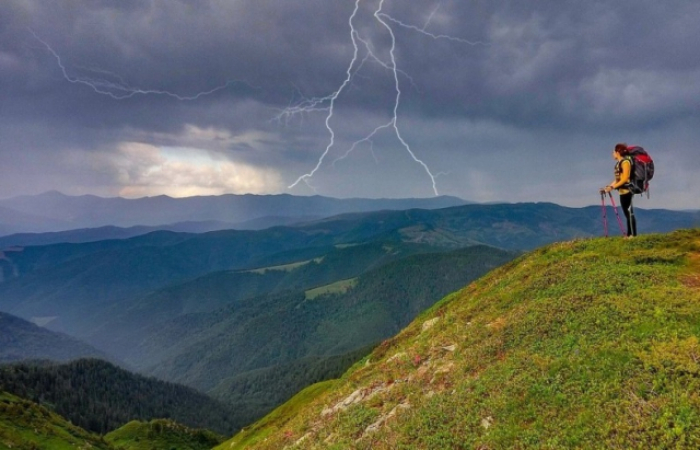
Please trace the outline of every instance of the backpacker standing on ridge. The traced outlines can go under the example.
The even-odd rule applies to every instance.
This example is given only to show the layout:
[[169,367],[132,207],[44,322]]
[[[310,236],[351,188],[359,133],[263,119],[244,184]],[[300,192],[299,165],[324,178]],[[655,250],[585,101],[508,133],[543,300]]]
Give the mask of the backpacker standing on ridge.
[[627,221],[627,237],[637,236],[636,220],[634,214],[632,203],[633,194],[629,188],[633,164],[632,159],[629,155],[629,147],[624,143],[618,143],[615,147],[612,153],[613,158],[617,161],[614,171],[615,175],[615,180],[610,184],[601,190],[601,193],[608,193],[617,188],[620,199],[620,203]]

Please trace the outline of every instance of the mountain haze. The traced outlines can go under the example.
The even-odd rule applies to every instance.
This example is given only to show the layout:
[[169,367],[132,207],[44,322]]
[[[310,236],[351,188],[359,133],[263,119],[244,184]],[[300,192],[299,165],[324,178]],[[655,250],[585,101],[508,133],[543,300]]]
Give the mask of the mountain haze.
[[93,195],[69,196],[54,191],[34,196],[23,196],[0,200],[0,231],[4,234],[28,232],[51,232],[83,228],[93,228],[107,226],[127,227],[138,226],[158,226],[183,222],[219,221],[234,224],[241,223],[240,227],[256,229],[262,225],[257,221],[264,221],[267,226],[285,224],[294,218],[325,217],[347,212],[357,212],[389,209],[402,210],[412,208],[441,208],[468,203],[458,198],[446,196],[410,199],[365,199],[357,198],[345,199],[317,196],[304,197],[285,194],[275,195],[239,195],[203,196],[176,198],[166,196],[146,197],[135,199],[98,197]]
[[34,246],[64,243],[80,243],[119,239],[125,239],[150,233],[156,231],[169,231],[187,233],[199,233],[236,228],[234,224],[215,221],[205,222],[183,222],[169,225],[153,226],[135,226],[126,228],[111,226],[42,233],[19,233],[0,237],[0,249],[16,246]]
[[83,342],[69,336],[51,331],[9,314],[0,312],[0,363],[11,362],[32,359],[41,359],[57,361],[65,361],[88,357],[106,359],[111,359],[106,354]]

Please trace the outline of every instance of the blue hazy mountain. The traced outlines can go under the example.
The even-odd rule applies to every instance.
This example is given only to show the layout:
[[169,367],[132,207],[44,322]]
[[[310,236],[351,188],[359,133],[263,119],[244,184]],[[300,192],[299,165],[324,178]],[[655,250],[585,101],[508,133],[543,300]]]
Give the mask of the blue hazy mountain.
[[31,232],[46,232],[109,226],[127,227],[138,226],[157,226],[187,222],[207,222],[214,221],[235,224],[240,228],[258,229],[262,226],[282,225],[306,218],[326,217],[348,212],[361,212],[381,210],[402,210],[412,208],[434,209],[465,204],[464,200],[455,197],[443,196],[427,198],[389,199],[364,199],[360,198],[342,199],[318,196],[266,195],[241,195],[201,196],[181,198],[162,196],[133,199],[96,197],[92,195],[69,196],[53,191],[34,196],[20,196],[0,201],[0,235]]
[[52,331],[20,318],[0,311],[0,362],[6,363],[27,360],[42,360],[65,361],[89,357],[93,358],[110,359],[105,353],[77,339],[64,334]]

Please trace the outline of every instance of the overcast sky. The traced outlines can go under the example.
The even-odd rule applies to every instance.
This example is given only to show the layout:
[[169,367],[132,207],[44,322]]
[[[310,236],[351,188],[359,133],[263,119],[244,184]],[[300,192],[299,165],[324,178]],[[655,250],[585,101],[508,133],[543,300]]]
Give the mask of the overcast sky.
[[426,197],[445,194],[479,202],[549,201],[573,207],[599,203],[598,189],[612,180],[612,147],[621,141],[644,146],[654,157],[657,168],[650,199],[639,199],[636,205],[647,208],[700,209],[700,3],[696,0],[603,0],[599,1],[531,0],[59,0],[1,0],[0,5],[0,198],[58,190],[67,194],[137,197],[165,194],[173,196],[255,193],[315,194],[337,197]]

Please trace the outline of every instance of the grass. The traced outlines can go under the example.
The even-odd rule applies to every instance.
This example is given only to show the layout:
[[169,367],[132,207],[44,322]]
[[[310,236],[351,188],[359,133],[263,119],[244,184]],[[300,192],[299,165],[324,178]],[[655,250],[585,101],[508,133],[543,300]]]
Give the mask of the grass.
[[632,239],[589,239],[550,245],[521,257],[442,300],[394,338],[382,343],[364,363],[357,365],[331,387],[309,401],[292,405],[283,426],[275,424],[275,417],[266,417],[264,439],[248,434],[247,446],[237,448],[279,449],[291,444],[300,449],[607,449],[686,449],[700,447],[700,230],[688,230],[665,235],[649,235]]
[[71,424],[61,417],[45,408],[7,393],[0,391],[0,449],[29,450],[45,449],[50,450],[70,450],[78,448],[105,449],[113,448],[101,438]]
[[272,266],[261,268],[243,271],[245,273],[252,273],[264,275],[268,271],[283,271],[290,272],[296,269],[313,262],[318,264],[323,261],[323,257],[319,257],[311,260],[301,261],[282,265]]
[[309,404],[310,402],[331,389],[336,386],[336,381],[330,380],[312,385],[304,389],[283,405],[276,409],[264,418],[249,427],[244,429],[234,437],[214,449],[217,450],[242,450],[263,441],[267,437],[275,432],[283,429],[285,425],[293,419],[298,410]]
[[312,300],[318,297],[323,295],[334,294],[342,294],[353,288],[357,283],[357,278],[353,278],[351,279],[343,280],[327,285],[305,291],[305,296],[306,300]]
[[207,450],[221,443],[225,438],[207,430],[195,430],[168,420],[157,419],[147,423],[133,421],[103,437],[97,436],[71,424],[66,419],[43,407],[10,394],[0,391],[0,450],[72,450],[76,449],[115,450]]
[[118,450],[200,450],[207,450],[222,442],[223,438],[207,430],[195,430],[170,420],[158,419],[146,423],[137,421],[133,421],[106,435],[105,440],[112,444]]

